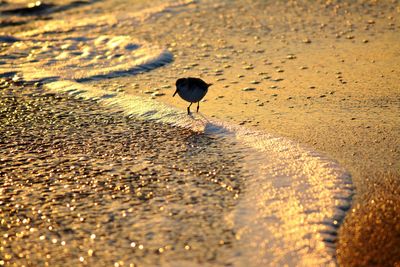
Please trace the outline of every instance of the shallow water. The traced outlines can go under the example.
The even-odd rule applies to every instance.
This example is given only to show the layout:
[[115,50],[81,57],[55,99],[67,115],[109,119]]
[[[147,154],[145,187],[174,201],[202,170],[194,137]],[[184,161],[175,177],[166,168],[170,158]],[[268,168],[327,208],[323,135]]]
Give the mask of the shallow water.
[[240,150],[234,150],[227,140],[160,123],[134,119],[100,106],[94,102],[78,100],[68,96],[51,94],[42,90],[16,86],[11,89],[3,88],[0,92],[0,178],[0,191],[1,251],[8,263],[27,266],[48,264],[54,266],[83,264],[108,266],[116,264],[166,265],[180,262],[185,265],[210,263],[222,265],[232,264],[236,244],[234,225],[226,223],[244,188],[245,172],[240,169],[241,155]]
[[[41,26],[12,35],[1,49],[2,61],[0,72],[17,73],[15,80],[41,80],[46,89],[55,92],[67,93],[78,98],[93,99],[114,111],[120,111],[136,120],[139,125],[155,122],[182,127],[200,135],[194,135],[194,143],[215,138],[219,141],[216,147],[207,141],[184,156],[169,155],[170,161],[183,160],[189,169],[199,163],[200,169],[205,166],[198,157],[211,160],[215,163],[233,153],[232,160],[227,164],[230,168],[239,164],[238,169],[231,171],[235,178],[232,182],[239,183],[243,192],[217,211],[214,204],[205,199],[204,206],[189,208],[172,227],[165,230],[161,218],[145,211],[161,208],[158,203],[149,202],[138,205],[145,219],[139,225],[145,229],[155,227],[162,233],[176,232],[188,225],[187,234],[196,228],[196,220],[192,218],[192,213],[208,212],[202,217],[207,228],[194,239],[202,240],[196,253],[186,256],[186,244],[180,239],[178,249],[173,251],[164,262],[154,255],[149,258],[144,257],[142,263],[181,264],[182,260],[193,261],[193,264],[204,264],[204,258],[212,265],[262,266],[269,265],[335,265],[335,245],[336,231],[350,204],[352,189],[349,175],[336,163],[289,140],[200,116],[188,116],[183,112],[151,100],[123,93],[124,86],[116,82],[108,82],[108,78],[131,76],[144,71],[150,72],[156,68],[171,62],[179,51],[171,52],[159,45],[124,34],[129,27],[139,28],[143,24],[151,24],[152,18],[159,16],[172,16],[180,12],[194,11],[199,3],[191,1],[152,3],[152,7],[140,2],[128,7],[121,2],[108,1],[80,8],[78,14],[67,13],[62,17],[43,22],[36,22]],[[190,187],[173,184],[171,197],[179,191],[183,199],[210,194],[219,199],[221,190],[234,187],[225,182],[217,181],[218,186],[214,188],[202,188],[195,185],[198,180],[192,180],[190,174],[183,172],[181,178],[190,180]],[[115,202],[111,199],[104,208],[112,213],[123,207],[129,210],[133,203]],[[115,248],[128,248],[131,243],[121,240],[121,232],[112,232]],[[152,251],[160,249],[167,250],[162,243],[153,243],[147,238]],[[150,158],[152,168],[163,170],[162,163]],[[128,220],[120,229],[129,228],[136,233],[135,224]],[[230,232],[229,240],[217,238],[214,233]],[[145,138],[135,142],[145,145],[144,151],[148,153],[149,140]],[[166,142],[164,148],[167,154],[174,149],[174,144]],[[244,181],[236,177],[238,173],[249,174]],[[97,208],[90,207],[88,214],[97,214]],[[167,127],[155,132],[162,136],[164,131],[168,133]],[[170,242],[163,234],[158,240]],[[218,224],[214,224],[214,215],[219,218]],[[84,13],[85,19],[75,19]],[[100,90],[96,83],[100,83],[104,86]],[[171,172],[162,176],[167,180]],[[107,255],[99,253],[99,260]],[[90,162],[89,170],[96,169]],[[82,202],[83,211],[88,203]],[[116,259],[116,254],[112,254],[109,258]],[[104,236],[108,230],[102,229]],[[235,157],[241,158],[237,163]]]

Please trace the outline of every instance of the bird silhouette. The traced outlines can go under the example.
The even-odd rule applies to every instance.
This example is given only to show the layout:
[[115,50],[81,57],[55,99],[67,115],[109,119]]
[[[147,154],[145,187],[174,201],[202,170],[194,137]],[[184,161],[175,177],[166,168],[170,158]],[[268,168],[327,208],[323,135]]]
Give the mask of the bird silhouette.
[[179,78],[176,82],[176,90],[174,94],[173,93],[173,98],[177,92],[179,96],[183,99],[189,102],[190,102],[190,104],[187,108],[188,114],[190,114],[190,108],[192,104],[197,102],[197,113],[199,110],[199,101],[202,100],[208,91],[208,88],[213,84],[209,84],[199,78],[187,77],[189,78]]

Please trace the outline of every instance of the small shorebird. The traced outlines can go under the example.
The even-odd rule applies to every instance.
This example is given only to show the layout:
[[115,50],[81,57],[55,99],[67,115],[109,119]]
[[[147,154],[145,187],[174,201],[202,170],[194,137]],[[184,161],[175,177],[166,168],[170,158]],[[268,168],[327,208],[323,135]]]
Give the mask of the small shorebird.
[[208,90],[208,87],[212,85],[213,84],[208,84],[199,78],[195,78],[189,77],[187,78],[181,78],[176,81],[176,90],[172,97],[174,97],[176,93],[183,99],[189,102],[190,102],[190,104],[187,109],[188,113],[189,115],[190,113],[190,107],[192,104],[197,102],[197,113],[199,110],[199,102],[206,94]]

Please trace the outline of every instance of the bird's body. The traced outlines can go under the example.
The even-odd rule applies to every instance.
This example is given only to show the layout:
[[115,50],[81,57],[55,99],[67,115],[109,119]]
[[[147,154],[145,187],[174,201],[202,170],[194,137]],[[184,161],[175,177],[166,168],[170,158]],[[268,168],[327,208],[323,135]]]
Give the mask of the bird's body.
[[181,78],[176,81],[176,90],[173,96],[177,93],[183,99],[191,103],[188,107],[187,110],[188,110],[188,114],[190,114],[190,107],[192,103],[198,103],[197,109],[197,113],[199,109],[199,101],[201,101],[204,97],[208,91],[208,87],[212,84],[208,84],[202,80],[198,78],[194,78],[190,77],[188,78]]

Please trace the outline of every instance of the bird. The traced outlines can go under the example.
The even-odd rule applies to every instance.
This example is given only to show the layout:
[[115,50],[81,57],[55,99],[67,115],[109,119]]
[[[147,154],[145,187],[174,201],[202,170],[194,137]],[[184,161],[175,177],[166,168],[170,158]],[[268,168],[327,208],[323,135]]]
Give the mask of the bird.
[[190,114],[190,108],[192,104],[197,102],[197,113],[199,110],[199,101],[202,100],[207,93],[208,92],[208,88],[212,85],[211,83],[207,83],[201,79],[199,78],[187,77],[189,78],[179,78],[176,82],[176,90],[174,94],[173,93],[173,97],[178,93],[179,96],[183,99],[191,103],[190,104],[187,108],[188,114],[189,116]]

